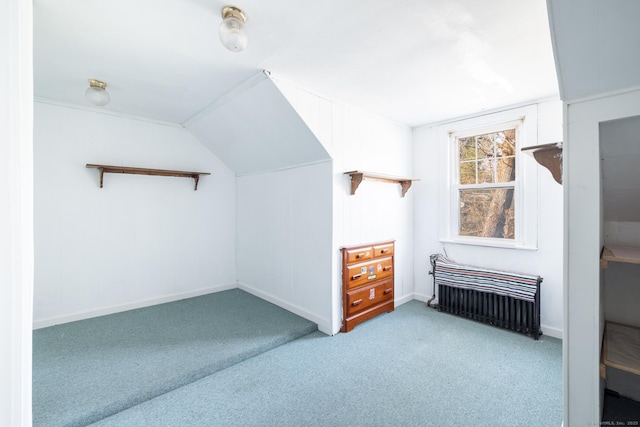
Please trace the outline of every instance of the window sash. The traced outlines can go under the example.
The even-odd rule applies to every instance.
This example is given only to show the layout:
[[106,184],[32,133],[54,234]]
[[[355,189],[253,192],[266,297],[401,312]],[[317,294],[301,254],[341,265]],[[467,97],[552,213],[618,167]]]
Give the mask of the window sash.
[[516,187],[518,182],[519,181],[515,180],[511,181],[492,183],[468,184],[462,184],[454,185],[453,188],[458,190],[469,189],[488,189],[495,188],[512,187]]
[[[520,207],[522,203],[522,194],[521,185],[522,177],[520,148],[522,144],[522,132],[521,121],[504,122],[495,126],[481,127],[460,132],[453,132],[449,133],[452,151],[453,167],[452,185],[450,185],[452,208],[451,236],[456,240],[467,241],[521,242],[522,238],[523,213]],[[466,235],[461,233],[462,219],[462,210],[460,204],[461,191],[477,189],[488,190],[502,188],[512,188],[514,202],[513,206],[514,224],[514,230],[513,237],[489,237]],[[501,182],[478,182],[479,168],[475,165],[476,184],[461,184],[461,164],[466,163],[479,163],[488,159],[486,158],[478,158],[476,149],[476,158],[468,160],[461,160],[461,149],[460,139],[503,131],[515,128],[515,150],[513,155],[509,156],[488,158],[493,161],[508,157],[514,157],[515,173],[513,180]],[[496,181],[496,171],[493,170],[493,181]]]
[[[517,197],[516,186],[511,185],[503,186],[486,186],[470,188],[460,188],[457,193],[458,199],[458,220],[457,235],[466,238],[497,239],[512,241],[516,241],[516,215]],[[486,216],[473,215],[470,211],[491,208],[494,202],[509,202],[508,206],[503,205],[496,208],[501,215],[495,218],[495,222],[486,223]],[[503,190],[502,194],[497,194],[495,190]],[[463,207],[463,199],[467,200]]]

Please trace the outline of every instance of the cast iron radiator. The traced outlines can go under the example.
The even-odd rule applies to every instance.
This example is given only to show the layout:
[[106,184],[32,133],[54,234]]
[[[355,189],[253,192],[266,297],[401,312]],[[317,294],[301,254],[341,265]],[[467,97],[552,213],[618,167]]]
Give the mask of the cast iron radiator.
[[438,290],[438,311],[449,313],[492,325],[516,331],[532,337],[537,340],[542,333],[540,326],[540,284],[542,280],[541,276],[500,271],[458,264],[440,254],[433,254],[430,258],[434,283]]

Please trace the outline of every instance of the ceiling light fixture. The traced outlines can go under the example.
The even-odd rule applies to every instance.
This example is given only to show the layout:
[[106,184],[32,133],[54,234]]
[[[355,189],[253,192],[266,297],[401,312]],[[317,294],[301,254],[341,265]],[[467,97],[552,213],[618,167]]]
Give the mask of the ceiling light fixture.
[[106,90],[107,84],[101,81],[93,79],[89,79],[89,86],[85,93],[86,98],[93,104],[97,106],[104,106],[110,102],[110,96]]
[[247,46],[248,36],[245,24],[247,19],[246,16],[242,10],[233,6],[225,6],[222,10],[222,16],[223,20],[220,25],[219,30],[219,36],[222,43],[228,50],[235,52],[240,52]]

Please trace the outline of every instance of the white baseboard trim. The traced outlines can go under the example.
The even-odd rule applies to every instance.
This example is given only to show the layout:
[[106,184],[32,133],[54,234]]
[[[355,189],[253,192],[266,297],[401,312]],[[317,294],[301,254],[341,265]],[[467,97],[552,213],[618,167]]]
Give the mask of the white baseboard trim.
[[543,324],[541,324],[541,328],[543,332],[543,336],[544,335],[562,340],[563,338],[563,330],[558,328],[547,326]]
[[[281,307],[317,324],[320,331],[328,335],[334,335],[330,320],[316,315],[300,307],[266,293],[256,288],[243,283],[221,285],[192,291],[162,296],[125,304],[112,306],[66,315],[37,320],[33,321],[33,330],[37,329],[110,314],[166,303],[232,289],[238,288]],[[397,307],[414,299],[426,303],[432,296],[418,293],[412,293],[394,300]],[[563,337],[563,331],[558,328],[541,325],[544,335],[560,339]]]
[[[540,325],[544,335],[562,340],[563,338],[563,333],[562,329],[557,328],[542,324]],[[417,293],[413,293],[413,299],[421,301],[426,303],[433,296]],[[437,299],[433,301],[437,304]],[[398,305],[398,303],[395,304]]]
[[328,335],[332,335],[332,329],[330,320],[316,315],[294,304],[292,304],[279,298],[269,294],[261,290],[244,283],[238,282],[238,288],[254,295],[262,299],[272,303],[282,308],[300,316],[317,324],[320,331]]
[[432,296],[430,295],[418,293],[413,292],[413,299],[426,303],[428,300],[432,298]]
[[100,316],[161,304],[222,291],[237,288],[237,284],[233,284],[219,285],[213,287],[203,288],[191,291],[161,296],[135,302],[101,308],[72,314],[53,317],[44,319],[34,320],[33,325],[33,329],[37,329]]
[[397,298],[394,301],[395,307],[397,307],[410,301],[414,299],[414,294],[413,293]]

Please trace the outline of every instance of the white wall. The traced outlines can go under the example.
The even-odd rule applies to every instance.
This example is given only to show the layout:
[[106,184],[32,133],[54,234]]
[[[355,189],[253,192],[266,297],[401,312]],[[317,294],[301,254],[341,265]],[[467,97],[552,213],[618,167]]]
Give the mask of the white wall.
[[2,346],[0,353],[0,425],[14,427],[31,425],[32,296],[33,288],[33,163],[32,127],[33,123],[32,20],[32,2],[20,0],[1,0],[0,5],[0,118],[0,339]]
[[[604,225],[604,245],[640,246],[640,188],[637,184],[640,180],[640,145],[637,137],[640,131],[640,116],[631,118],[609,121],[600,125],[600,151],[602,174],[602,202]],[[605,303],[604,316],[606,320],[640,327],[640,311],[637,306],[640,301],[640,266],[631,264],[617,263],[609,263],[608,268],[604,270],[603,294]]]
[[[443,253],[443,247],[449,257],[458,262],[492,268],[536,274],[544,278],[541,287],[541,320],[543,333],[562,338],[563,314],[563,280],[562,237],[563,223],[562,186],[554,181],[549,171],[536,163],[532,157],[521,152],[522,160],[529,163],[526,167],[535,167],[538,173],[534,174],[537,202],[537,233],[537,250],[487,247],[457,244],[440,240],[446,233],[447,221],[443,214],[449,188],[449,154],[447,131],[465,126],[479,118],[467,118],[462,120],[420,127],[414,130],[414,173],[423,179],[415,184],[414,235],[414,259],[416,283],[416,297],[423,300],[430,298],[433,293],[433,279],[427,274],[430,269],[429,254]],[[530,111],[537,120],[537,126],[531,134],[538,139],[525,141],[523,147],[562,141],[562,103],[558,101],[546,101],[531,107],[514,109],[482,116],[480,121],[499,123],[514,114],[519,115],[521,111]]]
[[602,386],[599,374],[599,367],[603,320],[603,300],[599,259],[604,237],[601,197],[600,166],[600,126],[602,122],[640,115],[640,91],[631,91],[582,101],[566,102],[566,115],[564,158],[565,226],[565,337],[563,344],[564,381],[565,385],[564,426],[597,425],[600,421],[602,406],[601,396]]
[[239,287],[317,323],[320,331],[331,334],[331,296],[332,176],[331,161],[312,165],[302,166],[274,172],[237,177],[237,264]]
[[[640,327],[640,311],[638,307],[640,300],[640,266],[635,264],[617,263],[611,262],[603,272],[604,279],[602,292],[604,296],[604,316],[607,321],[615,322]],[[640,246],[640,222],[634,222],[604,221],[604,245]]]
[[[608,321],[640,327],[640,312],[637,307],[640,303],[640,266],[636,264],[610,262],[604,272],[603,290],[604,300],[604,318]],[[632,246],[640,246],[640,240],[637,240]],[[605,245],[612,244],[605,241]]]
[[341,326],[342,306],[340,247],[392,239],[396,239],[395,266],[395,300],[397,305],[413,299],[414,284],[413,275],[413,202],[415,195],[412,187],[403,199],[399,184],[362,181],[355,195],[350,195],[350,178],[343,172],[355,170],[360,170],[404,177],[412,177],[411,129],[386,119],[335,101],[329,100],[295,87],[287,82],[274,78],[275,83],[281,90],[329,153],[333,161],[333,241],[331,249],[332,259],[332,333],[337,333]]
[[640,243],[640,222],[618,221],[604,221],[604,240],[606,244],[610,244],[626,246],[638,246]]
[[[34,156],[35,160],[35,253],[36,262],[34,306],[35,326],[43,326],[196,295],[236,285],[235,258],[235,177],[227,167],[186,130],[176,125],[156,123],[85,110],[37,102],[35,106]],[[99,188],[98,170],[85,168],[86,163],[211,172],[211,176],[202,176],[195,192],[193,179],[136,175],[104,174],[104,188]]]

